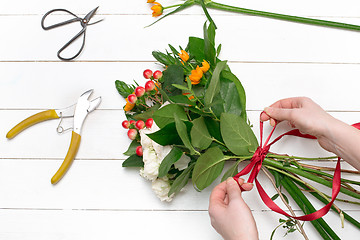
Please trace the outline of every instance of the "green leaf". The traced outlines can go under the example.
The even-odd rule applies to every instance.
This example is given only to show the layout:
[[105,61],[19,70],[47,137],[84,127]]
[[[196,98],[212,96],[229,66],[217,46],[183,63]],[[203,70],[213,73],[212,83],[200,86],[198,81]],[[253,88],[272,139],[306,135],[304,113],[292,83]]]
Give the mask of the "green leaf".
[[200,3],[203,10],[206,16],[210,23],[211,24],[213,24],[215,29],[217,28],[213,20],[207,10],[206,6],[204,2],[204,0],[200,0]]
[[144,165],[144,163],[142,157],[137,156],[139,155],[133,154],[135,155],[132,155],[123,162],[122,167],[143,167]]
[[277,194],[275,194],[272,198],[271,196],[271,200],[275,201],[279,196],[278,192]]
[[241,110],[241,117],[245,120],[247,120],[246,111],[246,96],[245,91],[240,81],[234,74],[229,71],[231,70],[224,70],[226,71],[222,71],[221,76],[222,79],[227,79],[231,81],[235,84],[236,88],[237,89],[240,102]]
[[220,56],[219,55],[221,51],[222,46],[223,45],[219,44],[217,49],[216,52],[216,56]]
[[173,86],[173,84],[182,85],[184,82],[184,75],[185,77],[184,71],[182,67],[177,65],[170,65],[164,72],[163,70],[163,75],[162,79],[163,79],[162,89],[166,92],[168,96],[172,96],[181,94],[183,92],[177,88]]
[[232,113],[240,116],[242,113],[242,107],[238,93],[235,83],[227,79],[220,78],[220,93],[215,96],[212,107],[211,108],[216,116],[220,117],[221,113],[225,112],[226,113]]
[[186,91],[191,91],[188,89],[189,88],[183,85],[176,84],[172,84],[172,86],[174,86],[176,88]]
[[178,117],[179,119],[183,121],[188,121],[187,116],[184,110],[184,108],[176,104],[169,104],[156,111],[153,115],[153,118],[155,122],[159,128],[163,128],[164,127],[168,124],[172,122],[174,122],[174,112]]
[[239,160],[237,161],[226,171],[221,180],[222,182],[226,180],[226,179],[230,177],[234,177],[238,172],[238,166],[241,161],[242,160]]
[[254,152],[258,148],[258,143],[256,138],[253,132],[249,126],[244,119],[237,115],[232,114],[228,113],[222,113],[220,120],[220,128],[223,139],[225,144],[229,149],[230,151],[239,156],[246,156]]
[[217,147],[212,147],[214,148],[209,148],[206,152],[199,157],[195,165],[192,177],[193,184],[196,190],[200,191],[204,189],[210,185],[221,173],[224,167],[224,163],[226,159],[221,150]]
[[208,88],[206,89],[205,96],[205,107],[207,107],[211,105],[215,96],[219,93],[220,89],[220,80],[219,82],[221,72],[225,67],[227,63],[226,61],[218,62],[215,68],[211,79]]
[[207,28],[205,23],[203,28],[204,34],[204,47],[205,59],[208,60],[211,66],[215,66],[216,62],[216,58],[215,41],[215,31],[216,27],[214,23],[210,21],[209,27]]
[[201,150],[207,149],[210,145],[212,143],[212,139],[210,134],[204,121],[204,119],[205,118],[201,117],[194,120],[193,121],[193,126],[190,133],[191,137],[191,141],[193,146],[200,149]]
[[166,66],[168,66],[175,63],[175,59],[173,57],[158,51],[153,51],[152,54],[155,59],[161,63]]
[[123,153],[124,155],[129,156],[136,154],[136,148],[141,145],[140,144],[137,140],[133,140],[129,146],[126,152]]
[[168,172],[173,164],[179,160],[183,154],[182,150],[181,150],[178,148],[174,147],[169,153],[163,160],[160,165],[158,177],[161,178],[165,176]]
[[144,112],[143,112],[139,114],[133,115],[133,118],[136,120],[141,120],[145,121],[149,118],[152,118],[154,113],[159,109],[160,106],[161,105],[157,104],[153,106]]
[[194,167],[194,164],[192,164],[187,168],[176,178],[172,184],[168,194],[168,196],[172,195],[173,193],[177,194],[176,193],[180,192],[180,191],[188,182],[190,178],[192,171]]
[[134,92],[135,88],[133,85],[129,85],[122,81],[118,80],[115,81],[115,86],[118,92],[122,97],[127,98],[129,94],[132,94]]
[[221,142],[223,142],[223,141],[220,130],[220,123],[219,121],[215,121],[212,117],[205,117],[204,120],[208,130],[209,130],[210,135],[216,139],[217,140]]
[[194,102],[190,100],[189,100],[188,96],[192,96],[190,95],[178,95],[170,97],[170,100],[175,103],[178,104],[183,104],[192,106],[195,105],[195,102]]
[[189,41],[187,46],[186,49],[190,56],[196,60],[198,62],[202,62],[205,58],[204,45],[205,47],[204,39],[199,38],[195,37],[189,37]]
[[182,141],[186,148],[187,147],[189,150],[191,155],[193,155],[197,152],[191,144],[187,130],[185,123],[178,117],[176,113],[174,113],[174,117],[176,129],[178,133],[178,134]]
[[[151,134],[147,134],[147,136],[157,143],[163,146],[176,144],[177,145],[182,145],[183,143],[177,132],[175,124],[175,122],[173,122],[158,130],[158,131]],[[192,126],[192,123],[190,122],[185,122],[186,128],[189,133]]]

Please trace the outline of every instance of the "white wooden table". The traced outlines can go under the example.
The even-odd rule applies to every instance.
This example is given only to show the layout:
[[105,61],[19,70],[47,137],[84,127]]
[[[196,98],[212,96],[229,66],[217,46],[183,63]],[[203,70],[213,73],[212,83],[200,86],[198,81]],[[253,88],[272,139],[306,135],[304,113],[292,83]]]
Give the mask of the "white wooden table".
[[[211,227],[207,211],[209,194],[214,185],[198,194],[190,185],[170,203],[161,203],[152,192],[150,184],[139,176],[138,170],[121,168],[125,155],[121,155],[130,143],[121,124],[124,119],[122,108],[124,101],[114,88],[114,81],[118,79],[130,83],[134,79],[141,83],[146,83],[141,74],[145,68],[159,69],[151,54],[152,50],[165,50],[168,43],[185,47],[189,36],[202,37],[202,27],[206,19],[198,6],[168,18],[149,28],[143,28],[154,20],[151,16],[150,5],[144,1],[105,0],[101,1],[40,0],[24,1],[3,2],[0,12],[0,137],[0,239],[8,240],[19,239],[54,240],[67,239],[221,239]],[[216,41],[222,45],[221,59],[228,60],[233,71],[243,83],[247,93],[247,105],[250,119],[258,136],[258,117],[261,110],[266,106],[281,98],[293,96],[308,96],[312,98],[333,115],[349,123],[360,121],[360,102],[358,93],[360,85],[360,33],[312,26],[217,11],[210,11],[218,27]],[[10,141],[5,138],[6,133],[12,126],[30,115],[45,109],[65,107],[74,103],[81,93],[91,88],[95,89],[94,96],[102,96],[103,100],[98,110],[89,115],[84,125],[80,149],[71,168],[58,185],[51,185],[50,180],[62,161],[68,149],[71,134],[58,135],[56,131],[57,121],[48,121],[32,127]],[[360,3],[356,0],[335,1],[331,0],[258,0],[218,1],[253,9],[360,24]],[[55,8],[65,8],[82,16],[97,6],[101,6],[94,19],[106,18],[104,22],[88,27],[86,46],[81,56],[72,62],[60,62],[56,56],[57,50],[79,31],[79,26],[74,24],[49,31],[43,31],[39,23],[44,13]],[[243,194],[255,216],[261,239],[268,239],[280,216],[267,209],[255,191]],[[327,155],[314,141],[289,138],[271,149],[276,152],[318,157]],[[348,223],[341,229],[339,217],[331,211],[325,218],[343,240],[359,236],[359,231]],[[360,207],[338,203],[341,207],[359,221],[360,217]],[[320,239],[310,223],[305,223],[310,239]],[[274,193],[266,178],[259,177],[270,194]],[[287,238],[302,239],[301,234],[295,233]],[[284,233],[280,230],[275,238],[280,240]],[[159,0],[165,5],[177,2]],[[333,166],[333,161],[320,163]],[[315,207],[323,206],[314,200]],[[351,168],[343,163],[343,168]],[[283,126],[280,132],[287,128]]]

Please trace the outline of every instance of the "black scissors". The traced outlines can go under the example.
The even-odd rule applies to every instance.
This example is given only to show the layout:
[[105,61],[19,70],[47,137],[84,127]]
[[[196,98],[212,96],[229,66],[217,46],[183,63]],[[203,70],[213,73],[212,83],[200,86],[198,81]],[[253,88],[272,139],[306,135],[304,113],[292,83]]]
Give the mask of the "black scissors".
[[[75,22],[80,22],[82,27],[83,27],[81,31],[76,35],[60,49],[57,53],[58,58],[62,60],[69,61],[79,56],[79,55],[83,49],[85,44],[85,40],[86,30],[88,25],[92,25],[102,21],[103,19],[100,20],[90,24],[89,22],[90,20],[95,14],[98,8],[97,6],[96,8],[91,11],[83,18],[81,18],[69,11],[65,9],[54,9],[46,13],[43,17],[41,21],[41,25],[44,30],[48,30],[61,26],[69,24]],[[53,12],[65,12],[75,17],[75,18],[49,26],[44,26],[44,22],[46,17]],[[69,58],[65,58],[60,56],[61,52],[65,49],[77,39],[83,35],[83,41],[82,45],[80,49],[74,56]]]

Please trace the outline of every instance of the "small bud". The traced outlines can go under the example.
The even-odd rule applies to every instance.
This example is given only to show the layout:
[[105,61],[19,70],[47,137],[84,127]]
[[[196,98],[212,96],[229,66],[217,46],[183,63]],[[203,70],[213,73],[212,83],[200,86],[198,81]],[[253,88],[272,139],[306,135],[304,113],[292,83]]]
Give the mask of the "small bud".
[[130,122],[126,120],[125,119],[122,123],[123,128],[128,129],[130,125]]
[[134,104],[136,103],[137,99],[136,95],[134,94],[130,94],[130,96],[129,94],[127,98],[129,102],[129,103]]
[[153,81],[149,80],[151,81],[147,81],[145,85],[145,89],[147,93],[148,92],[151,91],[155,89],[155,85]]
[[138,86],[135,90],[135,95],[138,97],[142,97],[143,96],[145,92],[145,88],[141,86]]
[[143,151],[142,146],[138,146],[136,149],[136,154],[139,156],[143,156]]
[[148,129],[150,129],[152,127],[153,123],[153,119],[151,118],[150,118],[146,120],[145,124]]
[[137,130],[135,129],[129,129],[127,134],[129,138],[129,139],[134,140],[136,138],[137,134]]
[[135,124],[135,126],[138,130],[143,129],[145,125],[144,121],[140,120],[138,120]]
[[153,77],[154,79],[158,79],[162,77],[163,73],[159,70],[158,70],[153,73]]
[[153,73],[150,69],[146,69],[145,71],[144,69],[143,75],[145,79],[150,79],[151,78]]

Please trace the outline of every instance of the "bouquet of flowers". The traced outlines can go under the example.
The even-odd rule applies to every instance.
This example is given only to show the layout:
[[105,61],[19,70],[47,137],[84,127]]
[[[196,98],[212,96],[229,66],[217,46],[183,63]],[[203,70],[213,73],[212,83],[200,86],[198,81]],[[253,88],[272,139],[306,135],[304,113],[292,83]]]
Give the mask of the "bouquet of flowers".
[[[315,209],[303,192],[307,192],[326,204],[351,223],[360,228],[360,223],[333,204],[336,196],[330,197],[304,180],[308,179],[331,188],[333,175],[327,172],[340,170],[337,168],[326,168],[300,163],[301,159],[314,159],[271,153],[261,151],[268,146],[258,143],[247,117],[245,91],[240,81],[231,71],[226,61],[222,61],[218,58],[221,50],[221,45],[215,46],[215,25],[211,23],[204,26],[204,38],[190,37],[186,48],[176,48],[169,44],[170,51],[162,52],[156,50],[152,53],[156,60],[162,64],[165,70],[153,72],[149,69],[144,71],[144,77],[148,80],[143,88],[136,83],[130,85],[118,80],[115,83],[118,93],[126,99],[125,114],[127,119],[122,124],[132,142],[124,154],[129,156],[123,163],[123,167],[139,167],[141,176],[152,182],[152,189],[162,201],[170,201],[191,180],[196,190],[202,191],[221,175],[223,180],[237,175],[239,162],[248,160],[264,172],[269,178],[277,192],[269,201],[273,201],[277,198],[282,200],[292,214],[289,218],[280,220],[280,224],[290,232],[298,230],[306,237],[302,227],[289,205],[287,198],[291,197],[305,214],[314,212]],[[338,239],[337,235],[323,219],[319,218],[311,222],[324,239]],[[360,182],[342,178],[340,192],[360,200],[360,193],[351,185],[360,185]],[[224,162],[230,162],[230,168],[223,174]],[[254,161],[255,155],[261,157],[261,164]],[[336,157],[316,158],[317,159],[332,159]],[[294,132],[285,135],[300,135]],[[251,177],[256,180],[256,173]],[[354,200],[352,203],[360,204]],[[285,196],[283,189],[287,192]]]

